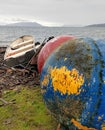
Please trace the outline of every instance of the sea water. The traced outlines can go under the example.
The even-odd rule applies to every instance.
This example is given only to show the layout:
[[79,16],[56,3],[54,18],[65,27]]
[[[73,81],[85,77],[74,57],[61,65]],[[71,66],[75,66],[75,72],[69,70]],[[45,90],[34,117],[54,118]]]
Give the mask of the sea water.
[[0,46],[7,46],[17,38],[22,36],[25,35],[32,35],[34,38],[36,43],[37,42],[42,42],[49,37],[52,36],[57,37],[55,36],[64,35],[72,35],[78,37],[76,38],[89,37],[95,39],[95,40],[100,39],[105,39],[105,28],[95,27],[16,27],[4,26],[0,26]]

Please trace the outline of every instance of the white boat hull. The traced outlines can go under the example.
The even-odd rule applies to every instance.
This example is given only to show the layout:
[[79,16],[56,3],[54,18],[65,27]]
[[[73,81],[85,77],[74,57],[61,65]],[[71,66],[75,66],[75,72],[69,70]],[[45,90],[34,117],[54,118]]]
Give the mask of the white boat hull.
[[20,64],[24,65],[28,63],[34,54],[36,50],[35,47],[35,42],[33,37],[28,35],[24,35],[26,36],[23,36],[17,39],[10,44],[7,48],[4,56],[4,60],[5,64],[11,67],[12,67],[16,66]]

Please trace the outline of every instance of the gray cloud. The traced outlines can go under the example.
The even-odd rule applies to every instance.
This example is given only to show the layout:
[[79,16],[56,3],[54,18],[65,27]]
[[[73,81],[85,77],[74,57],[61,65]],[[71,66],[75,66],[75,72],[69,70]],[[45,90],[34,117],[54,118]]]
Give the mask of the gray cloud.
[[41,23],[45,23],[51,22],[49,23],[67,24],[71,25],[76,24],[80,24],[82,25],[96,23],[101,23],[105,22],[105,0],[90,0],[92,1],[86,0],[7,0],[0,0],[0,20],[3,21],[3,19],[8,19],[6,20],[12,21],[14,18],[15,20],[13,21],[19,20],[29,20],[40,21]]

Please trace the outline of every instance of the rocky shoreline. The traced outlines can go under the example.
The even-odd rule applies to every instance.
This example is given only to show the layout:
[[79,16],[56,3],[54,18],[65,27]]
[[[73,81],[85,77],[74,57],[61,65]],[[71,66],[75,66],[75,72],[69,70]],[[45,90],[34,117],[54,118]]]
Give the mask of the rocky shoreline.
[[27,70],[20,69],[18,68],[19,69],[9,68],[9,67],[5,65],[3,60],[6,48],[7,47],[0,47],[0,91],[2,92],[3,89],[13,89],[18,85],[28,86],[31,87],[37,85],[39,85],[39,76],[37,73],[36,75],[33,73],[31,73]]

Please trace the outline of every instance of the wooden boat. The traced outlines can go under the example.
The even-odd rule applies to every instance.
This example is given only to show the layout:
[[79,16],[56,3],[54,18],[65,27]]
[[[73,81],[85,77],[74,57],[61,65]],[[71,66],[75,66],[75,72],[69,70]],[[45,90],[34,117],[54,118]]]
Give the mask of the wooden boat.
[[34,54],[36,50],[35,47],[35,42],[33,37],[29,35],[26,35],[22,36],[18,38],[10,44],[7,48],[4,56],[4,60],[5,64],[11,67],[12,67],[16,66],[20,64],[24,65],[27,64]]

